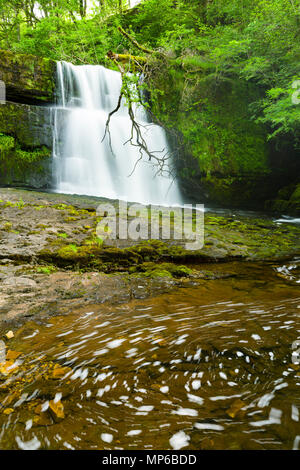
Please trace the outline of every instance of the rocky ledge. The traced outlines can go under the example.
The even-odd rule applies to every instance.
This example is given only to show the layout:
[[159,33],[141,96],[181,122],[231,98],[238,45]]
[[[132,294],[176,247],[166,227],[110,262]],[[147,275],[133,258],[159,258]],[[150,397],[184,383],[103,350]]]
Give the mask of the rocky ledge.
[[[229,277],[236,275],[227,269],[224,263],[234,261],[277,262],[290,259],[300,254],[300,227],[287,224],[277,224],[271,220],[243,215],[205,213],[205,242],[202,250],[188,251],[177,240],[152,240],[138,242],[115,240],[113,244],[107,243],[97,236],[96,227],[100,220],[95,211],[101,199],[67,195],[41,193],[10,188],[0,190],[0,322],[18,321],[22,318],[61,313],[84,303],[121,302],[136,298],[143,298],[188,283]],[[219,269],[210,268],[217,265]]]

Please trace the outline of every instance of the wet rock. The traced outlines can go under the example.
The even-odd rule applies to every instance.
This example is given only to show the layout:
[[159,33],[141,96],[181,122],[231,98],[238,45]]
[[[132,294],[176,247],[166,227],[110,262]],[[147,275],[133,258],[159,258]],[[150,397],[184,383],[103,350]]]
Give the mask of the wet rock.
[[37,426],[49,426],[53,424],[53,422],[50,416],[49,416],[45,413],[42,414],[38,416],[34,416],[33,419],[33,423]]
[[0,374],[2,374],[5,376],[6,376],[15,372],[18,367],[18,365],[12,360],[0,364]]
[[21,277],[10,277],[12,278],[7,278],[1,283],[5,286],[14,287],[23,287],[36,288],[37,286],[37,282],[29,278]]
[[9,360],[14,360],[18,358],[22,353],[17,351],[9,350],[8,350],[6,355],[6,359]]
[[17,102],[54,102],[55,79],[56,63],[49,59],[42,58],[28,54],[18,54],[14,52],[6,50],[1,50],[0,57],[0,78],[5,82],[7,98]]
[[[203,263],[208,262],[212,266],[221,261],[261,259],[275,259],[279,257],[290,257],[299,251],[300,229],[296,227],[281,227],[268,220],[241,217],[237,218],[210,213],[205,214],[206,243],[202,249],[194,252],[187,252],[181,242],[155,240],[138,243],[128,240],[115,240],[111,246],[107,246],[95,238],[97,219],[95,210],[101,199],[15,190],[11,189],[0,189],[0,259],[1,264],[0,307],[1,319],[11,321],[28,316],[40,318],[61,312],[66,313],[86,302],[98,304],[106,302],[119,303],[172,291],[176,287],[183,287],[192,282],[207,289],[211,281],[224,278],[229,280],[236,276],[232,270],[204,268]],[[162,341],[158,346],[165,346]],[[248,287],[245,281],[245,292]]]

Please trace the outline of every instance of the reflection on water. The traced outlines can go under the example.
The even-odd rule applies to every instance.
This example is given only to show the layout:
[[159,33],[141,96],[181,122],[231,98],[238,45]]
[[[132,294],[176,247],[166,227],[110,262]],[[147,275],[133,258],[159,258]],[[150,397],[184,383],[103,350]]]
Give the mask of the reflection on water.
[[288,280],[292,281],[298,284],[300,283],[300,259],[296,259],[291,262],[275,268],[278,273],[284,278]]
[[300,407],[300,367],[292,361],[292,344],[300,335],[299,309],[300,305],[299,287],[287,277],[283,268],[245,265],[238,268],[232,264],[231,270],[238,270],[237,277],[202,282],[194,287],[188,287],[141,302],[136,300],[121,306],[96,305],[72,312],[67,316],[54,317],[46,324],[26,323],[8,343],[7,361],[0,369],[0,396],[1,402],[0,425],[0,445],[2,449],[209,449],[291,449],[300,447],[299,411]]

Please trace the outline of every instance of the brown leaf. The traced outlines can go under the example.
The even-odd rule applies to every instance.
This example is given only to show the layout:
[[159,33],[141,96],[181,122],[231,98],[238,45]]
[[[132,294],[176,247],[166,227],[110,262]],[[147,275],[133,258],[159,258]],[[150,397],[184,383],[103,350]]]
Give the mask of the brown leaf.
[[9,360],[14,360],[18,358],[22,353],[20,352],[15,351],[11,350],[8,350],[7,352],[6,359]]

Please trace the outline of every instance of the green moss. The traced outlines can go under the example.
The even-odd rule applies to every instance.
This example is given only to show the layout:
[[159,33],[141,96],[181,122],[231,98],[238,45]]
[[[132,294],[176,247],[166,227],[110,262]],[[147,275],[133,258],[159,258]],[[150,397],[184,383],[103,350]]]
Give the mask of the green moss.
[[282,188],[278,193],[277,197],[272,200],[266,201],[265,206],[266,209],[274,211],[280,214],[287,214],[292,215],[297,217],[300,216],[300,184],[296,185],[290,185]]
[[57,255],[63,259],[72,259],[70,260],[78,259],[78,247],[74,244],[70,244],[59,249]]
[[64,204],[55,204],[51,207],[53,207],[58,210],[66,210],[70,207],[68,205]]
[[85,240],[85,245],[87,245],[91,246],[95,245],[99,247],[102,247],[103,245],[103,239],[99,237],[95,236],[90,239]]
[[172,278],[172,274],[168,271],[163,269],[157,268],[152,271],[144,273],[145,276],[148,277],[154,278],[157,277],[167,277]]
[[178,265],[171,263],[156,263],[146,262],[139,265],[131,268],[129,272],[148,277],[152,278],[159,277],[164,277],[177,278],[188,277],[192,275],[193,271],[189,268],[183,265]]
[[[169,62],[169,68],[161,67],[153,74],[151,85],[153,96],[153,112],[170,128],[178,131],[180,145],[184,144],[184,151],[181,150],[177,157],[178,174],[186,191],[195,197],[196,191],[213,201],[229,205],[236,205],[236,200],[240,200],[240,205],[266,199],[266,189],[272,192],[274,187],[264,188],[261,179],[267,179],[271,171],[270,158],[270,147],[267,140],[267,130],[264,125],[255,123],[252,117],[253,113],[250,108],[250,103],[257,102],[262,96],[262,91],[254,84],[238,79],[217,79],[211,64],[207,64],[204,57],[190,57],[183,58],[185,63],[192,64],[195,60],[199,62],[197,74],[189,75],[182,63],[182,59]],[[163,90],[162,94],[156,90]]]
[[[0,184],[12,184],[19,181],[25,183],[27,178],[32,179],[34,174],[37,175],[45,173],[45,160],[50,159],[51,151],[45,146],[30,149],[28,148],[22,148],[19,141],[13,137],[4,133],[0,133]],[[0,107],[0,113],[1,111],[1,105]]]
[[76,217],[66,217],[64,220],[64,222],[69,223],[67,222],[72,222],[78,220],[78,218]]
[[300,204],[300,184],[298,184],[292,194],[290,198],[291,201],[296,203]]
[[12,223],[8,222],[6,222],[2,228],[2,230],[3,230],[7,232],[11,232],[12,230]]
[[29,54],[19,54],[15,52],[6,50],[0,50],[0,66],[2,73],[1,79],[5,82],[6,86],[16,91],[19,95],[42,101],[50,102],[54,102],[55,78],[56,65],[54,61],[45,58],[39,57]]
[[15,148],[15,139],[11,136],[0,133],[0,159],[3,159],[7,157],[8,152]]
[[39,148],[41,149],[27,150],[26,150],[19,148],[17,148],[15,153],[16,157],[16,161],[18,162],[19,166],[26,166],[34,164],[32,163],[37,163],[46,158],[48,158],[52,155],[48,148],[44,147]]
[[65,233],[58,233],[57,236],[65,239],[66,238],[69,236]]
[[49,275],[57,271],[57,268],[55,266],[51,265],[46,265],[48,266],[41,266],[36,269],[37,274],[38,273],[45,274]]

